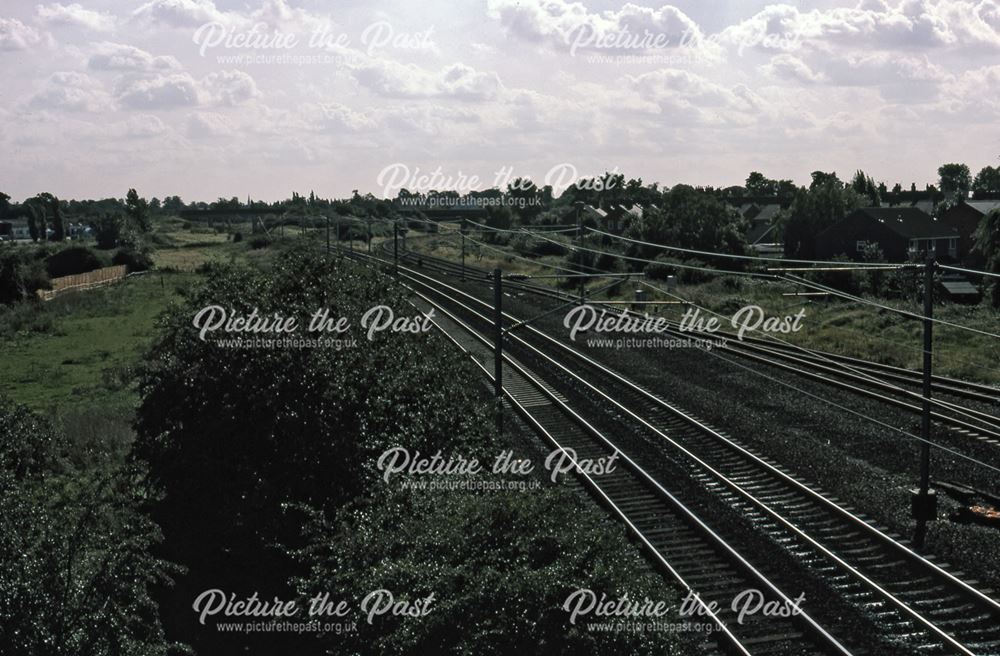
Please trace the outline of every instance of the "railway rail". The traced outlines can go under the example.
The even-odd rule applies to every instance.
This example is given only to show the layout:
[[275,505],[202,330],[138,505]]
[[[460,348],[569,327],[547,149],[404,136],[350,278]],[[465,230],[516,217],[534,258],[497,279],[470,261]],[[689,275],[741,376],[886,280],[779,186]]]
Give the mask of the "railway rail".
[[[719,330],[712,336],[725,339],[725,349],[745,359],[771,366],[879,401],[918,415],[922,412],[918,391],[901,386],[916,388],[921,382],[922,373],[892,366],[790,345],[775,341],[744,336],[740,341],[734,334]],[[931,388],[936,396],[937,408],[931,415],[935,424],[961,439],[975,440],[994,446],[1000,446],[1000,417],[982,409],[964,406],[940,397],[960,398],[981,403],[980,408],[1000,408],[1000,390],[986,385],[934,375]],[[487,280],[489,271],[412,251],[403,251],[399,254],[403,261],[416,263],[423,269],[437,271],[452,276],[462,276],[475,280]],[[514,290],[563,302],[573,301],[573,295],[526,281],[508,281],[505,285]],[[681,337],[690,337],[691,333],[681,332],[672,323],[666,332]],[[638,315],[634,311],[617,306],[605,306],[608,310]],[[593,306],[602,307],[601,301],[590,301]]]
[[[992,590],[977,590],[978,582],[962,580],[963,574],[911,550],[905,541],[870,522],[868,518],[751,449],[584,354],[528,325],[524,327],[525,338],[509,333],[510,347],[521,361],[529,363],[535,376],[543,376],[551,394],[575,400],[581,415],[598,407],[617,419],[623,432],[639,435],[684,463],[689,476],[714,493],[720,504],[734,508],[811,571],[827,580],[836,594],[865,611],[878,625],[883,638],[921,653],[1000,654],[1000,603],[991,597]],[[406,285],[457,319],[487,327],[492,319],[476,308],[489,308],[489,304],[420,271],[401,265],[398,273]],[[643,473],[654,468],[642,453],[628,459]],[[591,424],[591,437],[598,433],[605,448],[622,448]],[[519,322],[521,318],[504,315],[509,326]],[[661,480],[644,481],[667,489]]]

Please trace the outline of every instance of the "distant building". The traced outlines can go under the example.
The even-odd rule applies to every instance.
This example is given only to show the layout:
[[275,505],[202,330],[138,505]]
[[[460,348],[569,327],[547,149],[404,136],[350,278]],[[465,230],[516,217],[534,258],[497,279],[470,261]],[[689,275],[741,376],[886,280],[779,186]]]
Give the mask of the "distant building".
[[974,244],[974,234],[984,216],[994,209],[1000,206],[1000,200],[979,200],[977,201],[963,201],[956,204],[941,213],[939,218],[941,222],[949,226],[959,233],[958,253],[957,258],[961,260],[969,260],[978,263],[979,258],[972,252]]
[[642,219],[646,209],[640,204],[636,203],[630,206],[621,204],[613,205],[606,211],[603,224],[608,231],[618,234],[622,233],[626,228],[634,222]]
[[744,237],[749,245],[770,243],[774,243],[775,222],[782,209],[781,205],[776,203],[760,205],[753,203],[741,205],[738,211],[749,223],[749,228]]
[[830,259],[839,255],[846,255],[852,259],[861,260],[868,245],[875,244],[881,251],[888,262],[905,262],[911,255],[934,251],[938,258],[957,259],[959,235],[958,231],[914,207],[859,208],[816,236],[816,254],[819,259]]

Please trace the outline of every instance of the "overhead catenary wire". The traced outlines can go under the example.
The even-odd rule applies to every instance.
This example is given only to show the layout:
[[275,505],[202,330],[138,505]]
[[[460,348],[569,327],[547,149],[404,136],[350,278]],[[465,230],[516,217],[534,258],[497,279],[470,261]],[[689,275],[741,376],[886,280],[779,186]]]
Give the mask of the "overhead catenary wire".
[[[843,292],[834,288],[807,280],[799,277],[786,274],[785,279],[794,281],[801,285],[828,292],[832,295],[838,296],[854,302],[870,305],[892,312],[920,320],[928,319],[920,314],[896,308],[867,299]],[[1000,339],[1000,334],[985,331],[937,318],[928,318],[932,322],[942,325]]]
[[[871,382],[881,385],[885,385],[899,393],[912,398],[923,400],[925,398],[919,393],[908,390],[855,368],[846,363],[840,362],[826,357],[822,354],[767,333],[763,334],[774,341],[820,359],[834,367],[838,367]],[[997,424],[983,419],[966,411],[960,406],[937,399],[931,398],[927,399],[932,405],[949,410],[984,425],[990,429],[997,429]],[[730,318],[708,308],[699,305],[645,281],[638,281],[642,284],[673,298],[684,302],[691,306],[723,319]]]
[[1000,278],[1000,273],[988,272],[964,268],[947,265],[938,264],[938,267],[942,269],[960,272],[979,276],[983,276]]
[[[751,256],[698,250],[644,241],[613,234],[593,228],[585,227],[588,231],[615,239],[646,246],[690,254],[747,261],[792,263],[796,264],[841,265],[845,262],[781,258],[777,258],[761,256]],[[861,267],[872,268],[897,268],[898,265],[883,263],[852,263]]]

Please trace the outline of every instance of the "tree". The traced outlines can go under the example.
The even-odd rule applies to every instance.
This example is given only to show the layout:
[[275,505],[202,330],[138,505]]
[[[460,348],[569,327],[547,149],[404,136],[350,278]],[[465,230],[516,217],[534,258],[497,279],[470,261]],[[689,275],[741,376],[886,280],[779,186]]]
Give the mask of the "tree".
[[50,200],[51,205],[52,221],[53,230],[52,241],[61,242],[65,241],[66,235],[65,225],[61,213],[59,200],[54,196]]
[[156,607],[149,595],[154,582],[164,581],[173,569],[150,554],[160,537],[157,528],[143,515],[141,494],[134,482],[141,473],[138,465],[106,465],[98,469],[73,462],[71,446],[66,437],[28,409],[0,399],[0,611],[0,652],[12,654],[117,656],[124,653],[139,656],[164,656],[167,650]]
[[97,247],[105,250],[115,248],[122,241],[123,223],[122,217],[118,214],[114,213],[107,213],[100,216],[91,226],[94,228]]
[[0,220],[6,219],[10,211],[10,204],[9,202],[12,197],[7,194],[0,191]]
[[842,188],[843,184],[837,176],[836,172],[827,173],[822,171],[815,171],[811,173],[811,181],[809,189],[810,191],[828,184],[838,188]]
[[753,170],[746,179],[745,185],[748,195],[753,196],[770,196],[775,194],[776,190],[776,181],[767,178],[759,172]]
[[613,600],[627,594],[629,599],[662,601],[676,607],[681,598],[647,568],[629,543],[624,528],[603,517],[563,486],[547,487],[529,494],[513,491],[453,494],[396,491],[336,517],[336,522],[320,516],[308,523],[307,548],[299,553],[310,574],[298,583],[300,595],[307,598],[324,591],[341,590],[349,598],[362,598],[373,590],[386,589],[410,601],[436,593],[431,612],[416,624],[405,618],[384,616],[359,625],[358,631],[319,638],[330,653],[526,655],[671,654],[696,653],[694,644],[679,644],[685,637],[669,631],[591,631],[584,617],[572,624],[562,607],[569,593],[582,587]]
[[[987,264],[987,270],[1000,275],[1000,208],[996,208],[983,217],[974,235],[976,250],[983,254]],[[992,289],[992,304],[994,308],[1000,309],[1000,283],[994,278]]]
[[[256,589],[287,598],[292,563],[276,546],[294,546],[302,535],[300,517],[286,511],[286,505],[306,503],[320,510],[332,510],[382,484],[374,462],[390,446],[403,445],[423,453],[465,453],[470,442],[491,444],[490,403],[478,402],[480,385],[478,373],[436,333],[377,335],[369,342],[359,323],[361,315],[375,305],[392,306],[396,317],[414,316],[402,290],[388,287],[382,275],[347,261],[328,260],[299,245],[276,257],[273,270],[231,264],[210,269],[202,286],[190,292],[182,309],[169,315],[149,354],[140,381],[141,401],[136,420],[136,453],[149,463],[151,486],[166,493],[152,514],[165,533],[165,557],[191,568],[172,589],[162,591],[162,606],[176,612],[163,620],[176,631],[194,631],[190,613],[191,600],[205,588],[244,589],[251,569]],[[329,318],[348,316],[359,343],[356,348],[274,348],[237,353],[218,344],[211,333],[203,342],[191,324],[193,315],[209,304],[246,316],[256,307],[262,317],[276,312],[299,319],[301,337],[310,337],[304,328],[318,308],[329,308]],[[198,653],[236,653],[232,635],[202,635],[211,645],[194,645]],[[273,649],[256,648],[250,653],[304,653],[281,644]],[[247,385],[250,380],[268,381],[266,385]]]
[[[714,194],[686,185],[677,185],[663,195],[658,210],[648,208],[642,218],[631,223],[625,235],[639,240],[701,250],[735,254],[743,254],[748,249],[744,237],[747,222],[736,211],[727,205]],[[651,259],[664,251],[653,248],[634,245],[629,248],[629,253]]]
[[979,192],[987,194],[1000,194],[1000,167],[985,166],[977,174],[972,184],[972,191]]
[[962,197],[966,196],[971,187],[971,180],[969,167],[964,164],[951,163],[944,164],[938,168],[939,180],[939,187],[941,192],[947,194],[956,194]]
[[130,188],[127,193],[125,204],[127,216],[128,216],[136,230],[143,233],[150,231],[151,227],[149,219],[149,204],[144,198],[140,198],[134,188]]
[[860,206],[860,199],[857,193],[850,187],[845,188],[834,174],[828,175],[817,171],[813,176],[814,182],[808,191],[800,190],[784,220],[783,230],[785,243],[785,254],[789,257],[809,258],[815,256],[815,242],[817,234],[828,227],[841,220],[849,213]]
[[176,213],[185,209],[185,204],[179,196],[175,195],[164,198],[163,203],[163,209],[165,212]]

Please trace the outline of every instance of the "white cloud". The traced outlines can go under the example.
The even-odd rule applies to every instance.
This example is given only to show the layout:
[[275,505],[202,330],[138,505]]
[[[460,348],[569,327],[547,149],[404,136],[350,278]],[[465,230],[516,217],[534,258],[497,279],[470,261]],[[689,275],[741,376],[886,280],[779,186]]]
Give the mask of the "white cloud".
[[227,136],[234,134],[236,130],[234,124],[226,117],[218,113],[206,112],[198,112],[188,116],[187,127],[187,133],[189,137],[196,138]]
[[377,125],[376,121],[366,113],[357,111],[351,108],[336,102],[320,103],[316,108],[318,116],[316,122],[322,130],[331,128],[356,132],[374,129]]
[[130,79],[123,82],[117,92],[118,99],[125,106],[136,108],[161,109],[196,105],[200,102],[198,84],[188,73],[174,73],[147,79]]
[[0,51],[24,50],[42,43],[46,40],[36,29],[23,23],[17,19],[0,17]]
[[42,85],[41,89],[30,98],[28,104],[32,109],[50,110],[54,109],[70,111],[100,112],[109,110],[113,104],[108,93],[104,91],[99,81],[85,74],[76,72],[57,72],[48,77]]
[[123,135],[127,137],[136,138],[146,138],[158,136],[166,132],[167,128],[159,117],[149,114],[139,114],[129,118],[121,124],[120,128]]
[[496,98],[503,90],[503,85],[497,73],[480,71],[463,63],[456,63],[431,71],[411,63],[405,64],[394,60],[368,56],[355,50],[337,47],[336,51],[342,56],[346,68],[360,85],[381,96],[403,98],[421,98],[450,97],[466,100],[488,100]]
[[804,61],[788,53],[783,53],[772,58],[768,64],[763,67],[765,73],[777,79],[806,84],[811,84],[823,81],[825,77],[820,73],[814,72]]
[[127,78],[120,80],[116,94],[120,102],[125,106],[134,108],[163,109],[209,105],[235,106],[246,102],[260,95],[253,78],[245,72],[232,70],[209,74],[199,81],[187,73],[179,72],[159,75],[151,78]]
[[558,50],[570,52],[599,50],[637,53],[686,46],[693,50],[700,49],[707,55],[710,48],[699,25],[679,8],[667,4],[657,9],[627,3],[619,11],[592,12],[580,2],[571,2],[567,0],[488,0],[488,12],[491,18],[498,21],[510,36],[532,42],[547,42]]
[[183,28],[188,27],[196,27],[209,22],[227,23],[229,16],[217,8],[212,0],[150,0],[136,9],[133,13],[133,18],[146,22],[171,27]]
[[253,78],[247,73],[236,70],[230,70],[211,74],[202,79],[200,85],[210,102],[223,105],[233,106],[242,104],[259,96],[260,93]]
[[64,5],[58,2],[48,5],[38,5],[36,11],[39,20],[50,25],[64,25],[80,27],[97,31],[112,31],[115,27],[116,19],[112,15],[86,9],[78,3]]
[[179,70],[181,66],[177,59],[172,56],[155,56],[144,50],[130,45],[107,42],[103,42],[96,45],[95,52],[88,60],[88,67],[94,70],[109,71],[127,71],[132,72],[166,70]]
[[842,7],[804,12],[789,4],[770,5],[751,17],[725,29],[719,34],[719,42],[743,51],[748,48],[787,51],[808,45],[815,48],[844,47],[859,47],[882,50],[983,46],[1000,47],[1000,11],[995,0],[982,0],[978,3],[970,0],[903,0],[893,5],[879,0],[867,0],[852,8]]

